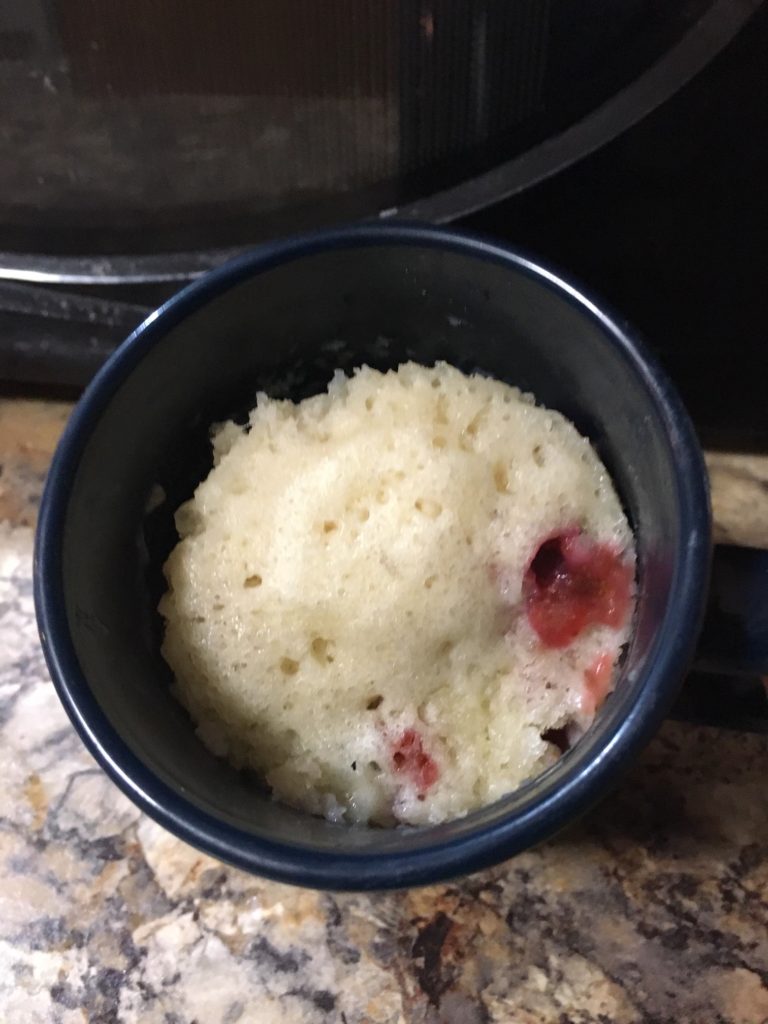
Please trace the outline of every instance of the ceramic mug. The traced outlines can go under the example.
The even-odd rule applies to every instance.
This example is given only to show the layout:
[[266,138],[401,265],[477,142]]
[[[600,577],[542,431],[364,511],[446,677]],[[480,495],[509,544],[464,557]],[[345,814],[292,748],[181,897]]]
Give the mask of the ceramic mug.
[[[686,411],[667,378],[627,327],[595,299],[548,268],[501,245],[452,230],[386,223],[347,227],[263,246],[202,277],[155,312],[130,336],[93,380],[71,418],[53,461],[42,503],[36,547],[36,605],[44,653],[60,698],[87,747],[124,793],[165,827],[211,855],[271,879],[334,890],[384,888],[429,883],[491,865],[551,835],[604,794],[658,727],[680,685],[699,635],[707,592],[711,550],[709,501],[704,460]],[[410,359],[427,364],[443,359],[465,371],[479,371],[533,392],[538,401],[560,411],[589,437],[610,472],[636,535],[638,594],[634,633],[616,687],[586,734],[557,764],[492,805],[435,827],[385,829],[333,824],[282,805],[203,746],[184,710],[169,693],[170,672],[159,652],[162,624],[156,609],[164,584],[161,566],[177,540],[172,513],[207,473],[211,463],[209,425],[250,408],[258,390],[297,400],[324,389],[335,368],[349,370],[363,363],[385,370]]]

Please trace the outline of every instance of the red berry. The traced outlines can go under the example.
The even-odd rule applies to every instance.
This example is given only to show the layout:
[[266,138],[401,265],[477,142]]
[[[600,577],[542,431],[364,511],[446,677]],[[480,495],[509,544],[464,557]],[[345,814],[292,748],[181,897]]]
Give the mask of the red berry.
[[571,528],[547,539],[538,547],[523,578],[523,594],[530,623],[544,646],[555,648],[567,647],[587,626],[602,624],[618,629],[624,624],[630,607],[633,570],[610,545],[595,543],[577,528]]
[[614,654],[601,653],[584,672],[585,690],[582,699],[582,708],[592,714],[604,701],[609,691],[613,675]]
[[413,728],[407,728],[393,745],[392,758],[393,769],[397,773],[407,775],[419,793],[424,793],[437,781],[439,774],[437,763],[424,749],[422,736]]

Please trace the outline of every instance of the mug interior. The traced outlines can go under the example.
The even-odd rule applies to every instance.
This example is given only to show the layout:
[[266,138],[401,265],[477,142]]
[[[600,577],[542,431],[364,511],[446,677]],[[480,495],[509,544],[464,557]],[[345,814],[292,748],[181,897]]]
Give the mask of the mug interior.
[[[374,874],[337,879],[337,888],[410,881],[408,859],[427,849],[456,843],[510,821],[521,827],[507,834],[496,859],[558,827],[567,813],[553,805],[534,822],[523,820],[569,787],[582,786],[586,800],[590,772],[614,773],[662,714],[677,689],[673,665],[691,649],[703,594],[682,604],[675,590],[681,559],[693,527],[701,553],[708,544],[706,501],[694,528],[681,512],[680,447],[663,386],[606,318],[582,299],[523,262],[460,244],[449,247],[424,238],[294,252],[266,267],[255,258],[189,289],[134,337],[96,380],[65,443],[69,448],[51,474],[61,520],[46,527],[58,531],[58,580],[46,579],[43,588],[61,588],[61,624],[71,656],[70,670],[53,673],[87,741],[118,781],[166,824],[208,847],[203,822],[218,822],[228,838],[211,852],[280,878],[303,880],[281,866],[285,848],[300,856],[348,856],[347,873],[367,858],[394,855],[387,878]],[[334,825],[271,801],[257,781],[210,754],[195,734],[190,718],[169,692],[170,672],[159,653],[162,625],[156,607],[165,586],[161,566],[177,540],[172,514],[211,468],[210,424],[248,412],[258,391],[297,400],[324,389],[334,370],[367,365],[387,370],[408,359],[427,364],[443,359],[465,371],[487,374],[534,393],[538,401],[564,413],[592,442],[610,472],[636,535],[639,581],[636,625],[619,684],[583,740],[548,772],[496,803],[457,821],[430,828],[385,830]],[[674,604],[678,626],[659,634]]]

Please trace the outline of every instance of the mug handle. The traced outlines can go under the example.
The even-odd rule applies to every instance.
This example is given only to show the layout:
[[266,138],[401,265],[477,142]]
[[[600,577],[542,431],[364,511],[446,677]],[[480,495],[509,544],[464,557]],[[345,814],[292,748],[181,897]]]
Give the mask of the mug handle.
[[714,550],[708,607],[694,665],[696,669],[715,673],[768,675],[768,550],[727,545],[716,545]]
[[691,674],[687,678],[671,716],[688,721],[768,733],[768,550],[717,544],[714,549],[708,607]]

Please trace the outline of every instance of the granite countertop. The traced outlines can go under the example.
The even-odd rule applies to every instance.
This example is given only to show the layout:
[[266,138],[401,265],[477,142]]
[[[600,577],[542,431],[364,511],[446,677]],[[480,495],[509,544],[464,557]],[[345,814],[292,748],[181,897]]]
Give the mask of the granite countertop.
[[[0,889],[0,1023],[7,1024],[288,1024],[497,1024],[767,1024],[768,1015],[768,737],[668,722],[615,794],[559,837],[492,870],[456,882],[409,892],[369,895],[326,895],[261,881],[196,852],[139,813],[98,769],[73,732],[49,681],[36,637],[31,594],[32,530],[46,466],[70,408],[63,404],[0,400]],[[714,455],[709,460],[719,538],[768,547],[768,458]]]

